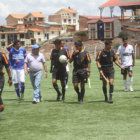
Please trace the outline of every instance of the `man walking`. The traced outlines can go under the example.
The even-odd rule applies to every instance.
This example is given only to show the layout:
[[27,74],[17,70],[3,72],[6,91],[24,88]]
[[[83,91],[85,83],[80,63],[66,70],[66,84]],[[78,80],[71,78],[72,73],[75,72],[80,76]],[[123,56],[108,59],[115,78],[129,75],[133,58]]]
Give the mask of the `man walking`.
[[55,48],[52,50],[50,60],[51,58],[51,66],[50,71],[52,74],[52,82],[53,86],[57,93],[57,101],[59,101],[60,100],[61,92],[60,92],[57,84],[57,80],[60,80],[61,81],[62,91],[62,100],[64,103],[65,99],[65,86],[66,70],[66,64],[63,64],[59,62],[59,58],[61,55],[65,55],[69,60],[69,53],[66,49],[62,48],[62,44],[61,40],[58,39],[54,41]]
[[124,91],[128,91],[127,84],[127,73],[129,76],[129,84],[131,93],[133,90],[133,86],[132,88],[133,82],[132,69],[135,65],[135,61],[134,50],[132,45],[128,44],[128,39],[129,38],[125,37],[123,39],[122,37],[123,45],[119,46],[117,53],[117,58],[118,62],[121,56],[121,66],[125,67],[124,71],[122,68],[121,73],[123,75],[123,79],[125,88]]
[[[122,69],[123,69],[120,65],[116,58],[115,52],[111,48],[112,43],[111,40],[106,40],[105,43],[105,48],[100,51],[99,52],[97,55],[96,61],[98,69],[99,69],[100,76],[100,80],[102,80],[103,84],[102,88],[105,98],[105,102],[113,103],[113,102],[112,98],[114,89],[114,71],[113,62]],[[108,101],[107,92],[107,84],[109,78],[109,99]]]
[[2,93],[4,86],[5,79],[4,76],[4,65],[5,67],[9,78],[8,82],[10,87],[12,84],[12,79],[10,70],[8,61],[6,55],[4,53],[0,52],[0,111],[1,113],[4,109],[4,105],[2,99],[1,95],[2,97]]
[[[25,48],[21,47],[20,41],[15,41],[13,45],[14,45],[14,47],[10,49],[9,58],[10,63],[12,68],[13,76],[13,82],[15,86],[16,91],[18,99],[19,101],[20,99],[24,100],[24,96],[25,84],[25,80],[24,65],[24,60],[26,56],[26,52]],[[21,81],[21,94],[20,96],[19,84]]]
[[[80,104],[83,104],[83,100],[85,92],[85,83],[87,83],[87,79],[90,75],[90,66],[91,60],[88,52],[83,49],[83,45],[81,41],[77,41],[76,43],[75,41],[75,49],[77,49],[73,52],[69,62],[71,63],[72,61],[74,62],[73,65],[74,66],[73,73],[73,82],[74,88],[78,96],[78,100]],[[79,91],[79,82],[81,86],[81,91]]]
[[[40,46],[36,44],[34,45],[32,45],[32,52],[29,54],[27,56],[24,63],[25,63],[24,70],[25,68],[25,72],[29,72],[30,76],[30,79],[34,90],[33,101],[32,103],[35,104],[41,101],[42,97],[40,89],[41,80],[42,76],[42,70],[44,66],[45,76],[47,79],[47,67],[45,59],[42,53],[39,52],[39,50]],[[27,69],[27,68],[27,63],[29,67],[29,69]]]

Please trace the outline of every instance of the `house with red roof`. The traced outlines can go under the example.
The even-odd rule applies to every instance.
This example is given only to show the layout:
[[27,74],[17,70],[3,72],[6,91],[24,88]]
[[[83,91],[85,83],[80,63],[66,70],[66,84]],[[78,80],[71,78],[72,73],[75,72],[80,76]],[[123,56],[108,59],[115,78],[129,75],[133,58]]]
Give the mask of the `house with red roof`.
[[24,22],[24,17],[27,15],[23,14],[9,14],[6,19],[6,22],[8,26],[14,26],[19,24],[23,24]]
[[25,27],[30,27],[36,25],[41,25],[45,23],[45,19],[46,17],[43,13],[39,12],[31,12],[25,16],[24,19],[24,23]]
[[[88,26],[88,23],[87,22],[93,19],[100,19],[100,16],[95,16],[83,15],[79,15],[79,29],[80,31],[84,31],[87,30]],[[103,18],[108,18],[104,16]]]

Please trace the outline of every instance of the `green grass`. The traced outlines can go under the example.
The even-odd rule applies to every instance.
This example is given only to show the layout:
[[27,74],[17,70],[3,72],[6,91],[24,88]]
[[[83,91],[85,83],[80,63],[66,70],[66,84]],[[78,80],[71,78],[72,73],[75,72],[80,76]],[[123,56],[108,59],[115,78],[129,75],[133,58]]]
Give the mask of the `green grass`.
[[[47,79],[45,79],[43,74],[41,89],[43,96],[44,101],[40,103],[36,104],[31,103],[33,94],[33,90],[30,83],[29,76],[26,76],[25,102],[18,102],[16,99],[16,94],[14,91],[14,87],[8,87],[7,80],[6,76],[5,86],[2,97],[5,105],[5,111],[1,114],[2,120],[0,120],[0,140],[61,140],[140,140],[140,83],[139,81],[140,75],[139,71],[140,67],[140,60],[136,60],[136,65],[134,69],[134,92],[127,92],[127,93],[123,91],[124,88],[122,79],[122,75],[120,75],[120,69],[115,66],[115,87],[113,99],[114,99],[114,103],[110,104],[103,102],[104,99],[102,91],[102,83],[99,79],[99,74],[97,69],[95,63],[92,63],[91,74],[91,84],[93,88],[89,89],[87,84],[86,86],[85,103],[81,105],[77,103],[77,97],[72,85],[71,80],[71,71],[69,78],[69,87],[66,93],[66,102],[64,103],[55,101],[56,97],[56,93],[53,88],[51,82],[51,75],[49,74]],[[49,68],[49,62],[47,62],[48,66]]]

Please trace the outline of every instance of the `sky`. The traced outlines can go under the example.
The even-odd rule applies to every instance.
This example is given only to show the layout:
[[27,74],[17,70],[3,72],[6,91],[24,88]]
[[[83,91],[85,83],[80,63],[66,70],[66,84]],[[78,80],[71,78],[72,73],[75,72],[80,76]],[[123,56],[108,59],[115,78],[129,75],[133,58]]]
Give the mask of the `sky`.
[[[70,7],[74,9],[75,10],[77,10],[79,15],[91,15],[96,16],[100,15],[99,6],[103,4],[109,0],[0,0],[0,24],[5,24],[5,18],[10,14],[27,14],[30,12],[42,12],[46,17],[47,20],[48,15],[53,14],[62,8],[66,8]],[[103,16],[110,16],[109,8],[105,8],[103,12]],[[113,15],[120,15],[120,9],[117,7],[115,7],[114,10]]]

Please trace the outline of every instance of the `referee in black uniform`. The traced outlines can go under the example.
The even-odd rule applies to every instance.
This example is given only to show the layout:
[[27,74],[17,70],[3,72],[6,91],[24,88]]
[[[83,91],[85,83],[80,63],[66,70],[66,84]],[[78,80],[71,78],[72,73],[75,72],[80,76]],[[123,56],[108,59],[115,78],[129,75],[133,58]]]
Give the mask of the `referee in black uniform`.
[[[96,63],[97,61],[97,66],[99,70],[100,76],[100,80],[104,81],[103,82],[103,86],[102,88],[105,98],[105,102],[113,103],[112,97],[114,88],[114,71],[113,62],[122,69],[125,69],[121,67],[116,58],[116,56],[114,50],[111,49],[112,41],[110,40],[106,40],[105,43],[105,48],[98,52],[100,53],[97,54]],[[109,82],[109,100],[108,101],[107,92],[107,82]],[[109,78],[109,81],[108,80]]]
[[51,58],[51,66],[50,71],[52,74],[52,82],[53,86],[57,93],[57,101],[59,101],[60,100],[61,92],[60,92],[57,84],[57,80],[60,80],[61,81],[62,91],[62,100],[64,103],[65,97],[65,79],[67,75],[66,70],[66,64],[63,64],[59,62],[59,58],[61,55],[65,55],[69,60],[70,55],[69,57],[69,52],[65,49],[62,47],[62,43],[61,40],[58,39],[54,41],[55,46],[56,47],[52,50],[50,60]]
[[[76,43],[75,41],[75,49],[77,49],[73,52],[69,62],[74,62],[73,65],[74,66],[73,73],[73,82],[74,88],[77,93],[78,97],[78,100],[80,104],[83,104],[83,100],[85,92],[85,83],[87,83],[87,79],[90,75],[90,66],[91,60],[88,52],[83,49],[82,47],[83,45],[81,41],[77,41]],[[79,91],[79,82],[81,85],[81,91]]]
[[1,95],[2,95],[2,90],[3,92],[5,78],[4,77],[4,65],[5,67],[9,77],[9,78],[8,82],[10,87],[12,84],[12,80],[11,73],[9,68],[9,64],[7,58],[4,53],[0,52],[0,111],[1,113],[4,109],[4,106]]

